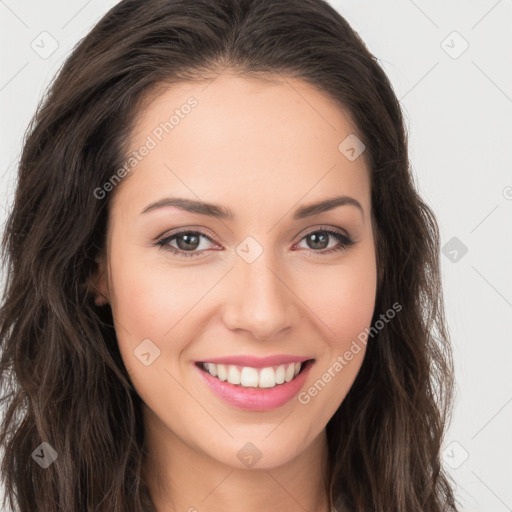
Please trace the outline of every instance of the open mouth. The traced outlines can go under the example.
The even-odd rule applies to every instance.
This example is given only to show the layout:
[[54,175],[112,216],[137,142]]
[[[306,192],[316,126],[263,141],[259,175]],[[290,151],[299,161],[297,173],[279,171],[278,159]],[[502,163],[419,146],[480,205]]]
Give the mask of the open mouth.
[[237,365],[219,364],[200,362],[195,364],[203,371],[223,382],[227,382],[235,386],[253,388],[260,388],[265,389],[277,387],[292,381],[309,366],[314,362],[314,358],[302,362],[288,363],[262,368],[245,367]]

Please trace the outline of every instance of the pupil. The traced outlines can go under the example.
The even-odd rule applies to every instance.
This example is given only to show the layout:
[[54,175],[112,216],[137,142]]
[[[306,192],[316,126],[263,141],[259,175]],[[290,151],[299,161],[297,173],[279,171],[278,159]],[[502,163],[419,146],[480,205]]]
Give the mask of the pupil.
[[[319,249],[324,249],[328,244],[328,235],[327,233],[323,233],[319,235],[315,233],[310,235],[309,236],[310,240],[313,244],[312,248]],[[319,242],[320,246],[314,244],[318,244]]]
[[[191,234],[185,234],[178,237],[177,240],[178,247],[183,250],[192,249],[196,249],[199,244],[199,238],[197,235]],[[189,245],[185,245],[180,241],[184,241],[184,243]]]

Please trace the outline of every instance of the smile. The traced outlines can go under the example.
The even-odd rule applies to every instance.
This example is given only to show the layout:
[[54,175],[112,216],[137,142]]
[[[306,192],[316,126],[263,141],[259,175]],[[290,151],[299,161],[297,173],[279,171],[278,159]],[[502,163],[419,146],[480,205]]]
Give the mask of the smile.
[[248,366],[231,365],[208,363],[201,362],[200,365],[204,370],[221,381],[226,381],[231,384],[244,387],[263,388],[271,388],[292,381],[300,372],[305,363],[297,362],[261,368],[256,368]]
[[201,379],[214,394],[223,402],[242,410],[253,411],[266,411],[284,406],[294,398],[305,384],[306,379],[315,359],[305,359],[300,362],[289,362],[273,366],[255,367],[230,364],[203,362],[196,362],[195,366]]

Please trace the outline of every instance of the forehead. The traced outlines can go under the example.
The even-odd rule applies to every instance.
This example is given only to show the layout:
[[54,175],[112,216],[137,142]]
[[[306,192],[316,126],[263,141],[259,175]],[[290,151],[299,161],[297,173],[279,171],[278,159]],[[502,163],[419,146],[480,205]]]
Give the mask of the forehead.
[[[352,162],[340,150],[340,143],[354,135],[361,137],[350,116],[332,99],[313,86],[298,79],[277,77],[271,81],[228,75],[221,75],[211,81],[178,83],[158,91],[138,114],[129,142],[130,152],[138,153],[139,157],[127,181],[115,192],[135,202],[156,200],[166,192],[228,204],[243,197],[246,207],[256,208],[271,201],[291,206],[307,195],[307,202],[339,193],[356,196],[369,209],[369,176],[364,153]],[[144,146],[149,149],[140,157],[141,150]]]

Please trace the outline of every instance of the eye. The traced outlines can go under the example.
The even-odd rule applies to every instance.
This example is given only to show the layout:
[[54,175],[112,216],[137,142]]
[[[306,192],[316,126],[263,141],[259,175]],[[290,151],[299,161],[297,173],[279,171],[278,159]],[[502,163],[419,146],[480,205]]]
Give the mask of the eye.
[[[307,234],[300,240],[305,242],[311,247],[306,249],[312,252],[322,255],[346,249],[355,244],[355,243],[351,238],[340,231],[331,229],[318,229]],[[338,243],[329,247],[329,239],[334,239],[338,241]]]
[[[193,257],[202,255],[205,249],[203,246],[201,250],[197,250],[201,245],[201,238],[205,239],[213,243],[209,237],[198,231],[180,231],[166,236],[158,241],[155,245],[159,246],[168,251],[179,256],[186,257]],[[177,247],[170,244],[176,241]]]
[[[208,248],[208,242],[205,248],[202,239],[214,244],[210,237],[199,231],[184,230],[169,234],[157,241],[155,245],[180,257],[192,257],[201,256]],[[322,255],[346,249],[356,243],[351,238],[340,231],[332,229],[317,229],[303,236],[300,242],[304,241],[311,247],[306,249],[310,252]],[[329,247],[329,240],[335,239],[339,243]],[[172,245],[174,242],[176,246]]]

